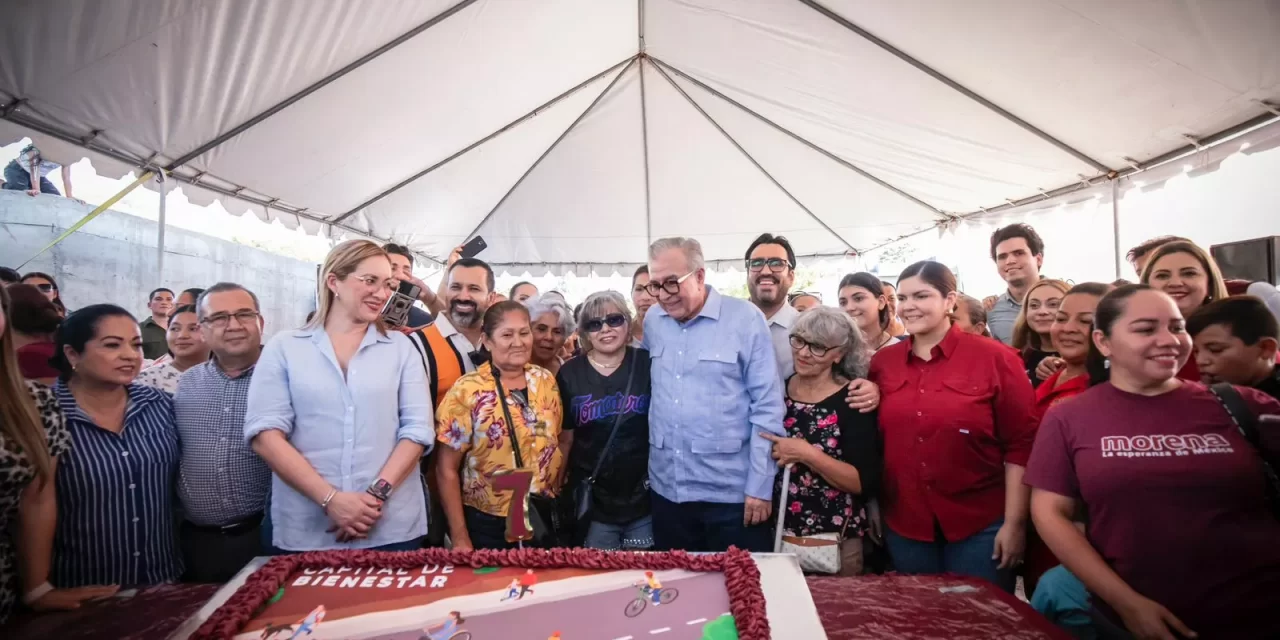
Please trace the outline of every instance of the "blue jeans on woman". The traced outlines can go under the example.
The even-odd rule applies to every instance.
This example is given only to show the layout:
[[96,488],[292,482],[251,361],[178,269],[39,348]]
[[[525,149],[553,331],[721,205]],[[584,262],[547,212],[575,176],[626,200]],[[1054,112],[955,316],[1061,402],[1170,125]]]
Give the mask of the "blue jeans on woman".
[[595,521],[591,521],[583,543],[584,547],[609,551],[618,550],[646,550],[654,547],[652,517],[647,515],[630,522],[622,524],[612,524]]
[[934,541],[925,542],[902,537],[886,527],[886,544],[895,569],[904,574],[932,574],[951,573],[984,579],[1011,593],[1015,590],[1016,579],[1011,569],[997,569],[999,559],[992,559],[995,537],[1003,523],[1002,518],[984,529],[962,540],[951,542],[944,539],[938,531]]

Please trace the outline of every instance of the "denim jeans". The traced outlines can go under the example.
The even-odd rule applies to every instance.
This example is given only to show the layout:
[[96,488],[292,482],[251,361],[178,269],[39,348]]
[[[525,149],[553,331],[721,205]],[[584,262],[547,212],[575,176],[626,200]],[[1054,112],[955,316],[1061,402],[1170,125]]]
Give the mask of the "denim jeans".
[[647,550],[653,546],[654,538],[652,516],[647,515],[630,522],[622,524],[612,524],[595,521],[590,522],[583,546],[590,548],[606,550]]
[[[31,189],[31,177],[29,172],[21,167],[16,161],[12,161],[4,168],[4,183],[3,188],[7,190],[18,190],[25,191]],[[41,176],[40,181],[40,192],[46,194],[61,195],[59,191],[47,177]]]
[[933,541],[925,542],[904,538],[886,527],[886,543],[891,558],[897,571],[907,574],[932,574],[951,573],[984,579],[1011,593],[1015,587],[1015,577],[1010,569],[997,569],[1000,560],[992,558],[995,536],[1004,522],[1000,519],[984,529],[962,540],[950,542],[939,536]]
[[1054,624],[1066,630],[1079,640],[1096,640],[1098,636],[1090,614],[1091,606],[1091,596],[1081,581],[1061,564],[1041,575],[1031,599],[1031,606]]
[[684,550],[692,552],[724,552],[731,546],[753,552],[767,552],[772,550],[772,532],[767,522],[748,527],[743,525],[745,502],[731,503],[691,502],[677,503],[667,500],[655,492],[651,492],[651,516],[656,550]]
[[512,549],[518,546],[507,541],[505,537],[506,525],[506,518],[485,513],[469,506],[464,506],[464,512],[466,527],[474,549]]

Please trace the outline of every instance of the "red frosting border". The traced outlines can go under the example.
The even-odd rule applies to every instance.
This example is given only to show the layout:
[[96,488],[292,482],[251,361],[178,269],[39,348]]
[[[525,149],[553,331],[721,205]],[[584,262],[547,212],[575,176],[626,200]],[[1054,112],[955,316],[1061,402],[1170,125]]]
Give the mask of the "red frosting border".
[[319,551],[274,557],[249,577],[241,587],[201,625],[191,638],[198,640],[231,638],[239,632],[265,604],[293,575],[302,570],[345,567],[358,568],[412,568],[429,564],[480,567],[492,566],[540,569],[557,568],[663,570],[680,569],[703,572],[720,572],[724,574],[732,612],[740,640],[769,640],[770,632],[758,568],[748,552],[732,547],[726,553],[692,554],[684,551],[662,552],[609,552],[592,549],[539,549],[455,551],[436,548],[405,552],[349,551]]

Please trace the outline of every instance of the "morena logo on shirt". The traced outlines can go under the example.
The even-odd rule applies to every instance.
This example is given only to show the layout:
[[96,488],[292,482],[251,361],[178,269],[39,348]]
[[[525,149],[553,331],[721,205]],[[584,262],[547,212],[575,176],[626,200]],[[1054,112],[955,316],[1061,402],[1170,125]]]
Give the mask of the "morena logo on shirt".
[[1156,434],[1135,436],[1109,436],[1101,438],[1101,457],[1167,457],[1212,454],[1227,454],[1235,452],[1231,444],[1220,434],[1189,434],[1185,435]]

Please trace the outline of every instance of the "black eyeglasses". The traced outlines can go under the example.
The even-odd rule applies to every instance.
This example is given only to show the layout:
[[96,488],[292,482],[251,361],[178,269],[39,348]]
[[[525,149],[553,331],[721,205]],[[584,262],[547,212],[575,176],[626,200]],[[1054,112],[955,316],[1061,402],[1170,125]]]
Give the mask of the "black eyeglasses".
[[680,285],[696,272],[696,270],[688,273],[678,278],[671,278],[659,283],[651,281],[644,285],[645,290],[652,296],[656,297],[660,292],[664,291],[669,294],[677,294],[680,290]]
[[789,339],[791,347],[797,351],[807,347],[814,357],[824,357],[829,351],[836,347],[829,347],[812,343],[792,334]]
[[601,331],[606,325],[612,328],[617,328],[623,326],[626,322],[625,316],[616,313],[607,315],[603,318],[593,318],[584,322],[582,326],[585,331],[589,333],[595,333]]
[[779,258],[757,258],[744,261],[747,269],[752,272],[759,272],[767,266],[772,272],[781,272],[792,266],[787,260]]
[[200,320],[200,323],[215,329],[224,329],[229,326],[230,319],[234,317],[241,326],[247,326],[255,322],[260,316],[259,312],[246,310],[233,313],[222,313],[213,315]]

